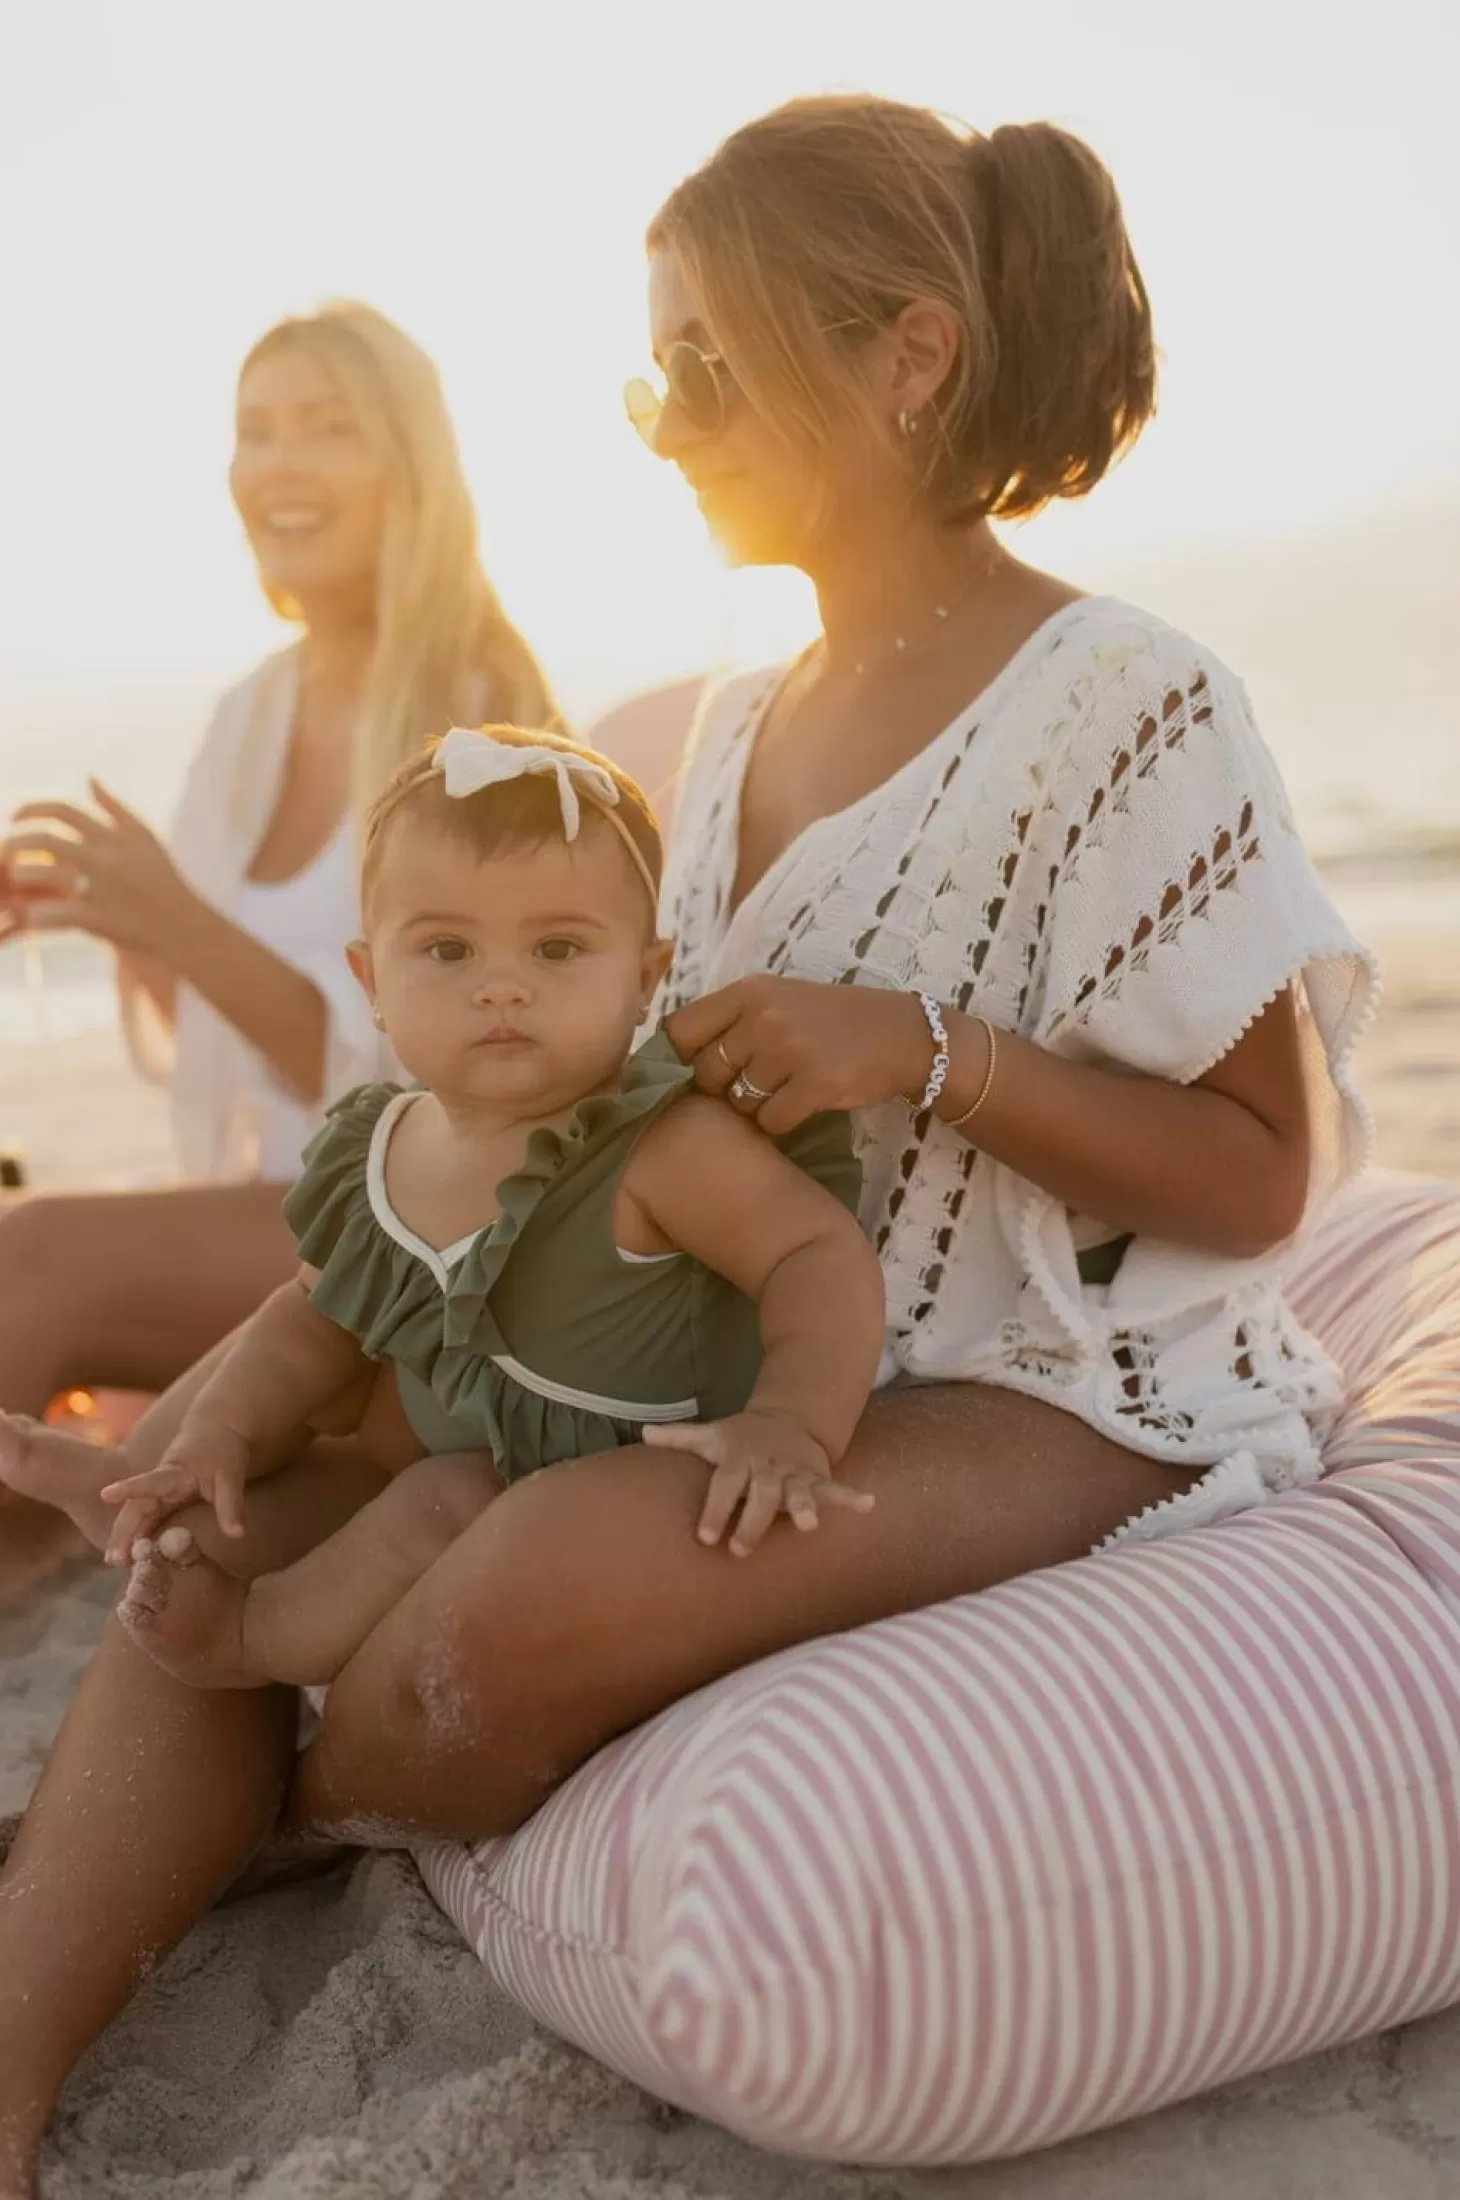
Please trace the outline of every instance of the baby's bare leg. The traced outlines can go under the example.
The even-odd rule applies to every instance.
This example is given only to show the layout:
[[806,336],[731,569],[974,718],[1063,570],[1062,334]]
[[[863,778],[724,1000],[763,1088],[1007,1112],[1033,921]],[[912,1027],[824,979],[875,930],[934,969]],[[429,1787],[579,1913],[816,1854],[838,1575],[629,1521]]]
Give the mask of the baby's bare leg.
[[292,1566],[247,1583],[230,1575],[201,1552],[189,1531],[177,1526],[135,1547],[133,1575],[117,1614],[136,1642],[172,1674],[198,1687],[257,1687],[276,1681],[305,1685],[329,1682],[381,1621],[504,1486],[485,1453],[427,1459],[401,1471],[385,1491],[330,1538]]

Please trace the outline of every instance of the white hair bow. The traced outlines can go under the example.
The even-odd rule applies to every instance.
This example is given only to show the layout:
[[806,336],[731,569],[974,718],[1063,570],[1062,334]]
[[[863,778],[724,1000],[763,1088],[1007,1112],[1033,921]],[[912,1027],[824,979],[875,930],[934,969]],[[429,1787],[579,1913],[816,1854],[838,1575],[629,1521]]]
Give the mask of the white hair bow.
[[609,810],[617,807],[620,793],[611,775],[599,764],[586,757],[552,747],[505,744],[479,732],[456,727],[443,736],[434,754],[449,797],[465,798],[524,776],[552,776],[556,782],[565,839],[571,843],[577,839],[581,821],[578,787],[596,804]]

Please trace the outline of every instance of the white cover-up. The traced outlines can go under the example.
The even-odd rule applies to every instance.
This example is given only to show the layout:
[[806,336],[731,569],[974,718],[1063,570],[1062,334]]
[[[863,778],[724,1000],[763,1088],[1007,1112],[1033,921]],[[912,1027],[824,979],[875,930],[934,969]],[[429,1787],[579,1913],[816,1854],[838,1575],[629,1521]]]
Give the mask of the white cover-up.
[[[741,786],[761,715],[779,676],[736,679],[708,703],[685,770],[663,900],[663,930],[678,942],[664,997],[668,1008],[758,970],[823,982],[921,989],[1066,1057],[1190,1083],[1209,1071],[1284,987],[1297,990],[1313,1127],[1314,1164],[1305,1227],[1367,1155],[1370,1127],[1347,1070],[1375,996],[1373,961],[1337,914],[1310,865],[1241,684],[1210,652],[1152,616],[1111,598],[1084,598],[1052,616],[944,731],[870,795],[802,832],[732,913]],[[866,1177],[863,1220],[881,1255],[889,1303],[882,1379],[977,1380],[1011,1386],[1070,1411],[1132,1449],[1209,1472],[1194,1488],[1120,1532],[1144,1536],[1218,1517],[1319,1473],[1319,1438],[1341,1395],[1334,1366],[1288,1310],[1282,1284],[1295,1244],[1246,1260],[1137,1238],[1109,1287],[1082,1287],[1075,1262],[1087,1223],[936,1119],[894,1103],[863,1115],[858,1140]]]
[[186,985],[178,985],[176,1029],[167,1029],[140,988],[123,984],[123,1026],[133,1059],[143,1076],[169,1087],[174,1138],[182,1174],[195,1180],[242,1181],[263,1175],[294,1176],[300,1146],[322,1119],[324,1107],[357,1084],[397,1075],[393,1059],[345,962],[345,946],[359,931],[354,861],[322,860],[305,893],[291,894],[292,880],[271,888],[248,887],[247,871],[277,804],[297,699],[300,655],[297,646],[271,657],[220,700],[186,780],[168,846],[188,884],[248,931],[258,895],[271,897],[268,947],[314,982],[324,1000],[327,1018],[324,1093],[319,1107],[308,1106],[280,1080],[269,1063],[208,1002]]

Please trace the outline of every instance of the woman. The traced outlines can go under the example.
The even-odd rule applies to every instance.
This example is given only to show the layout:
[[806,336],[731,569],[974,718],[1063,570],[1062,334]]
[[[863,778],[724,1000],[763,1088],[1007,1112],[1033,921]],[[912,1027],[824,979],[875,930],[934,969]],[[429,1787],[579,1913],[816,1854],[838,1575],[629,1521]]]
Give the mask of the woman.
[[[356,927],[354,817],[399,760],[431,731],[493,715],[546,725],[557,718],[545,681],[480,566],[474,513],[438,378],[427,356],[380,313],[345,303],[275,327],[252,349],[240,374],[230,486],[270,604],[302,634],[222,700],[189,774],[170,849],[99,786],[94,811],[59,803],[30,805],[0,857],[11,890],[0,906],[0,929],[82,929],[116,948],[124,1031],[143,1073],[168,1085],[183,1186],[162,1191],[39,1198],[0,1214],[0,1406],[38,1414],[59,1390],[81,1382],[160,1390],[234,1328],[293,1267],[279,1199],[325,1101],[382,1068],[381,1047],[343,959]],[[49,858],[45,895],[20,889]]]
[[[877,1507],[801,1538],[780,1527],[743,1566],[694,1546],[704,1464],[649,1448],[549,1469],[495,1501],[343,1670],[315,1742],[292,1768],[293,1703],[261,1692],[189,1696],[110,1632],[83,1684],[16,1847],[0,1919],[0,2098],[18,2192],[63,2074],[150,1963],[222,1889],[275,1822],[378,1839],[397,1827],[479,1837],[511,1829],[602,1742],[699,1684],[774,1649],[1074,1557],[1111,1534],[1203,1519],[1310,1475],[1335,1376],[1281,1303],[1281,1253],[1323,1187],[1357,1162],[1364,1134],[1343,1070],[1369,989],[1368,966],[1312,880],[1237,685],[1203,650],[1129,607],[1093,599],[1008,557],[986,523],[1092,487],[1152,409],[1148,308],[1108,176],[1082,145],[1041,125],[966,139],[929,113],[864,98],[793,106],[743,130],[673,196],[650,235],[655,346],[669,387],[661,409],[634,407],[735,556],[801,564],[818,586],[825,638],[785,676],[729,690],[703,720],[682,791],[666,919],[678,932],[670,1032],[704,1083],[775,1130],[824,1105],[859,1110],[867,1210],[889,1286],[888,1375],[843,1466]],[[262,1520],[248,1564],[268,1564]],[[67,1810],[83,1777],[92,1811]]]

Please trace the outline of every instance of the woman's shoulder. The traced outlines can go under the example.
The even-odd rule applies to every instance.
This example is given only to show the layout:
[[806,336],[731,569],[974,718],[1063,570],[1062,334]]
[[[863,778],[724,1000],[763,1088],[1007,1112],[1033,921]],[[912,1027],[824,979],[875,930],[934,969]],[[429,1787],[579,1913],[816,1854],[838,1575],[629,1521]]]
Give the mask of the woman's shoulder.
[[264,708],[281,708],[292,699],[298,679],[300,644],[296,641],[270,654],[220,692],[211,711],[203,739],[203,748],[215,747],[247,732]]
[[257,840],[273,802],[287,747],[297,684],[299,645],[295,644],[268,657],[218,697],[185,776],[170,836],[172,852],[190,878],[207,891],[216,892],[229,873],[237,870]]
[[1081,672],[1095,676],[1097,684],[1113,686],[1170,676],[1193,680],[1204,674],[1209,683],[1241,688],[1237,676],[1208,644],[1154,612],[1116,596],[1097,595],[1077,599],[1065,613],[1052,655],[1062,673]]
[[786,660],[723,673],[705,682],[690,730],[686,750],[687,762],[691,764],[722,752],[737,737],[786,676],[790,665]]
[[1079,598],[1060,618],[1036,677],[1039,724],[1062,728],[1068,740],[1063,753],[1132,748],[1137,756],[1156,743],[1181,744],[1192,730],[1208,729],[1241,746],[1258,739],[1248,694],[1239,676],[1210,645],[1155,613],[1113,596]]

